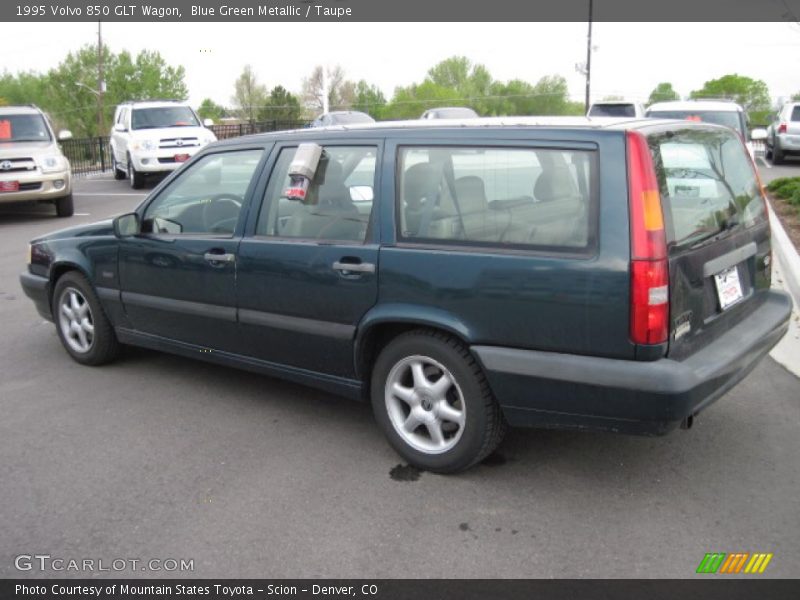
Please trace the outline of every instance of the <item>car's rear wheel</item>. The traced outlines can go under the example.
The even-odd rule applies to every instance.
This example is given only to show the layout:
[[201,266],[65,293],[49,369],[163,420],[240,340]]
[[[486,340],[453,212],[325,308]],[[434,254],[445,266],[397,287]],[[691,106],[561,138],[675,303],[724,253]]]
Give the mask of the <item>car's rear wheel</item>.
[[784,153],[780,148],[776,140],[776,142],[772,149],[772,160],[773,164],[782,164],[785,158]]
[[112,169],[114,176],[114,180],[122,180],[126,178],[126,174],[125,170],[121,169],[114,156],[113,151],[112,152]]
[[136,170],[131,159],[130,155],[128,155],[128,177],[130,185],[133,189],[141,189],[144,185],[145,179],[144,175]]
[[457,339],[444,333],[427,330],[414,330],[398,337],[383,349],[374,365],[371,389],[372,404],[377,419],[394,449],[411,464],[421,469],[443,473],[453,473],[469,468],[489,455],[501,441],[507,426],[499,407],[492,395],[482,370],[465,346]]
[[57,217],[69,217],[73,216],[74,212],[74,203],[72,194],[71,193],[66,196],[59,198],[55,200],[56,211]]
[[113,327],[104,312],[96,294],[86,278],[77,272],[68,272],[58,279],[53,293],[53,313],[59,338],[70,356],[79,363],[89,365],[99,365],[113,360],[117,355],[119,346]]

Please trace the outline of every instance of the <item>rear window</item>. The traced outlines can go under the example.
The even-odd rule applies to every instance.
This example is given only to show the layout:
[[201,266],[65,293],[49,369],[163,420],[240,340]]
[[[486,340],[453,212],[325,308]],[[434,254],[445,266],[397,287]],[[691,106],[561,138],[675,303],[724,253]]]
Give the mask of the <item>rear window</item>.
[[791,117],[790,120],[794,122],[799,121],[800,121],[800,106],[795,106],[792,111]]
[[406,147],[400,149],[399,206],[399,237],[404,240],[506,247],[537,247],[556,250],[579,251],[589,248],[591,242],[590,225],[591,190],[595,177],[594,153],[585,151],[521,148],[457,147]]
[[593,105],[590,109],[589,116],[604,117],[635,117],[635,107],[629,103],[625,103],[623,104],[603,104]]
[[733,132],[720,129],[699,129],[673,131],[652,135],[648,139],[658,178],[669,238],[673,247],[688,247],[715,237],[726,230],[750,227],[765,218],[765,209],[752,163],[740,138]]
[[744,135],[742,119],[739,112],[735,111],[719,111],[701,110],[697,111],[685,110],[660,110],[658,111],[648,111],[647,116],[653,118],[687,120],[710,123],[725,126],[735,130],[742,135]]

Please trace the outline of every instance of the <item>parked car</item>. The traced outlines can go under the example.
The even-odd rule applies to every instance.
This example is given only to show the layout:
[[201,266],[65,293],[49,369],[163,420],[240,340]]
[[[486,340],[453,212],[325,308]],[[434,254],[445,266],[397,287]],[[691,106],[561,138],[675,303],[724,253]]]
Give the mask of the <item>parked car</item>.
[[427,110],[421,115],[420,119],[465,119],[478,118],[479,116],[474,110],[468,107],[441,107]]
[[663,434],[680,424],[689,427],[694,417],[738,383],[788,330],[790,297],[770,288],[770,233],[763,193],[740,137],[728,128],[707,123],[649,120],[599,123],[586,118],[486,119],[473,126],[411,122],[264,134],[212,144],[155,189],[133,213],[33,239],[22,286],[42,316],[53,321],[67,353],[79,363],[98,366],[115,358],[120,344],[137,345],[264,373],[371,402],[377,420],[396,451],[413,466],[439,472],[458,472],[486,458],[502,440],[506,425]]
[[782,164],[786,156],[800,153],[800,102],[791,102],[784,104],[767,130],[766,143],[766,157],[776,164]]
[[745,142],[752,160],[755,154],[752,142],[765,140],[767,133],[765,129],[757,128],[750,131],[747,113],[741,105],[725,100],[689,100],[657,103],[647,107],[646,116],[650,118],[673,119],[682,119],[708,122],[729,127],[738,133]]
[[70,217],[74,213],[70,164],[58,144],[58,140],[65,140],[72,137],[70,131],[62,130],[57,139],[45,114],[34,105],[24,106],[0,106],[0,203],[21,202],[42,202],[54,204],[58,217]]
[[213,123],[209,118],[203,123],[188,103],[176,101],[140,101],[123,103],[117,106],[110,136],[112,159],[112,170],[116,180],[128,179],[132,188],[139,189],[144,186],[146,176],[156,174],[166,174],[176,169],[193,156],[205,145],[216,140],[215,135],[208,127]]
[[587,112],[587,116],[592,117],[622,117],[641,118],[645,116],[645,110],[643,105],[639,103],[627,101],[599,101],[592,104]]
[[310,127],[320,127],[340,125],[352,125],[368,123],[374,123],[375,121],[371,116],[365,113],[357,111],[334,111],[319,115],[310,125]]

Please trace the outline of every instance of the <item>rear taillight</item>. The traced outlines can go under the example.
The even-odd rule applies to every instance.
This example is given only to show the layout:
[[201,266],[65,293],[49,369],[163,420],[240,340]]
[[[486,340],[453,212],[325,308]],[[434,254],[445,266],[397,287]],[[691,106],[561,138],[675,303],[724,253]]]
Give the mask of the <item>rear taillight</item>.
[[655,170],[646,139],[638,132],[628,131],[627,136],[627,156],[631,245],[631,305],[630,336],[634,344],[659,344],[667,341],[669,333],[669,275],[663,214]]
[[781,123],[780,123],[777,131],[779,134],[783,134],[787,132],[787,123],[783,122]]

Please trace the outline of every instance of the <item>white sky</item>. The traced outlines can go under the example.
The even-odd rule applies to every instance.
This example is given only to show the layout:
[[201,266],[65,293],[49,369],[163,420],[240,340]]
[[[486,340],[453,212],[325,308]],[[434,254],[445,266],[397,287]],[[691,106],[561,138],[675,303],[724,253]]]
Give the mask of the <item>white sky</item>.
[[[196,106],[205,96],[229,106],[235,80],[247,62],[252,65],[260,81],[269,87],[280,84],[297,93],[315,64],[342,64],[348,78],[377,84],[389,99],[395,87],[421,81],[430,67],[449,56],[462,55],[485,65],[496,80],[520,78],[534,83],[543,75],[560,74],[567,78],[573,99],[583,100],[584,80],[574,65],[585,60],[587,24],[581,23],[260,23],[103,23],[104,41],[116,52],[126,49],[134,53],[146,48],[159,51],[170,64],[184,66],[191,100]],[[644,101],[657,83],[668,80],[682,96],[702,86],[704,81],[734,72],[766,81],[774,99],[800,91],[800,25],[787,23],[594,23],[592,93],[594,100],[611,94]],[[97,23],[5,23],[0,41],[0,71],[45,70],[56,65],[68,51],[96,41]]]

